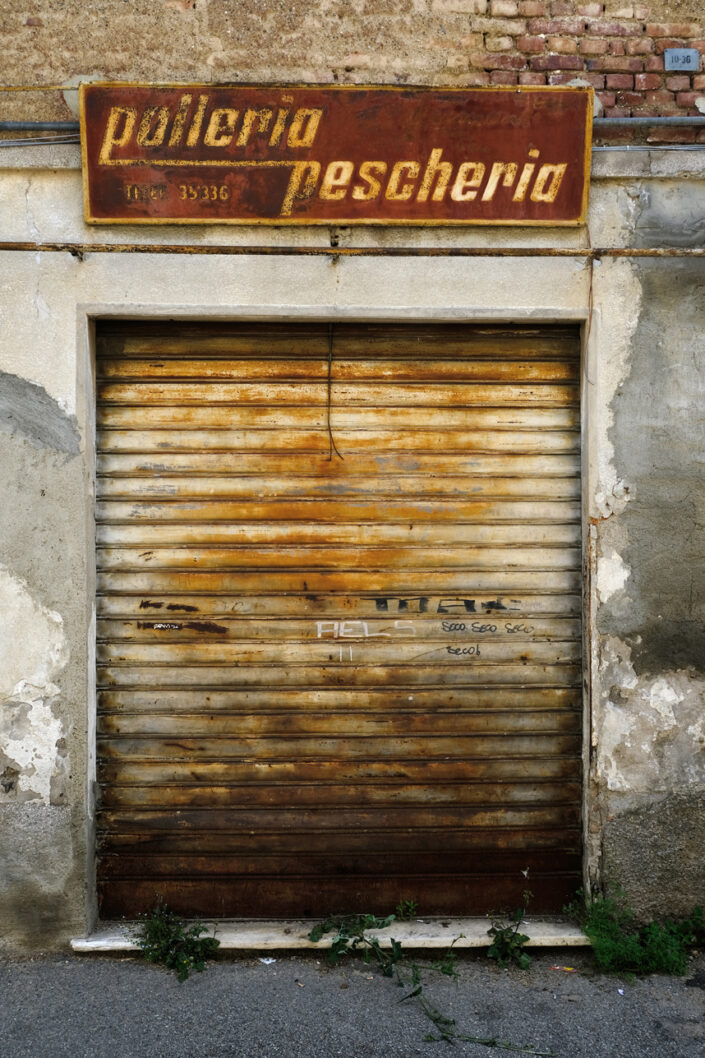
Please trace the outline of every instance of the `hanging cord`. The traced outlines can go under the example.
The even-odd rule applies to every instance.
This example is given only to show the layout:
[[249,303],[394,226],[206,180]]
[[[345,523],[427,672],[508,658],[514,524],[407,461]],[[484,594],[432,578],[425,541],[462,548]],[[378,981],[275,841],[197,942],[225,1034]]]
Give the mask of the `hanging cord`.
[[329,450],[328,461],[332,461],[333,451],[342,461],[344,459],[337,447],[333,435],[331,421],[332,376],[333,344],[333,323],[328,325],[328,363],[327,386],[327,424],[329,439]]

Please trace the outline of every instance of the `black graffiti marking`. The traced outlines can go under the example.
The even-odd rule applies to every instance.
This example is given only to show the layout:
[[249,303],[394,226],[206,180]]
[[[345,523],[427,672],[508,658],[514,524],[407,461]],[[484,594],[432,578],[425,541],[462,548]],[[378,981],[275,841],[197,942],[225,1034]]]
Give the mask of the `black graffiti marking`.
[[393,611],[395,602],[397,612],[427,613],[429,608],[430,598],[422,596],[401,598],[399,597],[375,597],[376,610],[382,612],[389,612],[391,603],[391,608]]
[[189,621],[184,624],[184,627],[195,631],[199,631],[214,634],[227,634],[228,630],[227,626],[221,625],[211,621]]
[[497,598],[497,599],[488,601],[481,604],[482,610],[504,610],[508,609],[501,600],[502,599]]
[[475,613],[475,600],[466,598],[457,598],[455,599],[443,599],[438,603],[437,613],[452,613],[459,610],[465,613]]
[[[405,612],[422,613],[435,612],[441,614],[471,614],[477,612],[477,599],[465,597],[435,598],[424,596],[405,597],[385,596],[374,597],[375,607],[378,612]],[[509,600],[513,605],[507,606],[500,597],[479,603],[481,611],[507,611],[521,609],[520,600]]]

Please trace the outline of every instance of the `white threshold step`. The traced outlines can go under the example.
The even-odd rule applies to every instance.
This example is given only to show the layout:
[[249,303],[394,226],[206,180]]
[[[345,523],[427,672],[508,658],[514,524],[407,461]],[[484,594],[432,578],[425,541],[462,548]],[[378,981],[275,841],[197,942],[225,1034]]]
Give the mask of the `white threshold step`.
[[[330,944],[334,934],[327,934],[317,943],[310,942],[308,935],[317,922],[313,920],[249,920],[203,921],[209,932],[220,940],[220,950],[243,952],[325,950]],[[390,947],[391,937],[412,949],[446,949],[453,943],[456,950],[488,947],[493,940],[488,934],[491,923],[488,918],[440,918],[419,918],[408,922],[396,921],[384,930],[368,931],[370,936],[378,937],[382,947]],[[527,947],[582,947],[590,945],[590,941],[575,924],[561,919],[526,916],[519,931],[529,936]],[[138,948],[133,935],[138,922],[102,922],[89,936],[72,939],[71,946],[74,952],[83,954],[125,952]]]

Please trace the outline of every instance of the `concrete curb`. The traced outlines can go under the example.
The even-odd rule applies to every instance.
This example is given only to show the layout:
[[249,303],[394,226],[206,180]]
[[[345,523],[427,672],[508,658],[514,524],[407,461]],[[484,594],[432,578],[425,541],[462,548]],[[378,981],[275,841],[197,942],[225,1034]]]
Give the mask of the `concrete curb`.
[[[247,920],[204,921],[209,932],[214,932],[220,943],[220,950],[242,952],[324,950],[330,945],[330,934],[317,943],[310,942],[308,935],[316,922],[311,920],[272,921]],[[426,918],[407,922],[397,921],[383,930],[369,931],[369,935],[378,937],[382,947],[389,947],[392,937],[410,949],[447,949],[453,942],[456,950],[488,947],[492,943],[487,931],[491,921],[486,918]],[[522,922],[521,931],[529,936],[528,947],[584,947],[590,945],[590,941],[575,924],[558,919],[546,919],[529,917]],[[131,935],[137,922],[105,922],[87,937],[75,938],[70,942],[76,954],[107,954],[135,950],[137,946]]]

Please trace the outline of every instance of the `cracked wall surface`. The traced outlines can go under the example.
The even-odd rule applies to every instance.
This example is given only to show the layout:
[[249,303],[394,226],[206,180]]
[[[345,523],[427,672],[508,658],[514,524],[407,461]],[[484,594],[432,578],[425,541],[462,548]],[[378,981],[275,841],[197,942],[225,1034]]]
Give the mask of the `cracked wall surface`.
[[[641,291],[641,308],[622,376],[611,401],[609,434],[615,477],[627,484],[628,500],[615,515],[598,522],[597,592],[598,672],[599,693],[595,702],[594,772],[599,808],[603,882],[622,885],[634,907],[646,918],[663,910],[688,913],[705,892],[705,544],[705,416],[705,261],[639,261],[631,266]],[[686,190],[665,184],[642,194],[635,232],[651,245],[682,245],[703,187]]]
[[[85,920],[85,874],[87,869],[85,675],[85,647],[80,631],[86,600],[76,593],[75,584],[85,584],[85,555],[77,530],[85,516],[85,486],[76,421],[41,387],[17,375],[0,371],[0,668],[0,845],[3,854],[0,875],[0,951],[52,947]],[[0,359],[9,359],[13,328],[4,328]]]
[[62,765],[62,752],[66,747],[62,722],[53,713],[52,706],[61,692],[56,682],[69,657],[61,616],[33,600],[25,585],[0,566],[0,611],[3,616],[0,634],[0,802],[39,800],[44,804],[59,803],[63,797],[58,782]]

